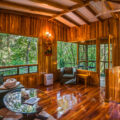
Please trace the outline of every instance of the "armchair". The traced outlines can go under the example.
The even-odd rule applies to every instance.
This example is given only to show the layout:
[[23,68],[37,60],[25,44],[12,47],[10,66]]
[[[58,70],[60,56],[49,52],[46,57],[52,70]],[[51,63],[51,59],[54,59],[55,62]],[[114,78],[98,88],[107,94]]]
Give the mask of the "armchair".
[[68,67],[64,67],[66,68],[61,68],[60,71],[60,80],[61,84],[76,84],[76,68]]

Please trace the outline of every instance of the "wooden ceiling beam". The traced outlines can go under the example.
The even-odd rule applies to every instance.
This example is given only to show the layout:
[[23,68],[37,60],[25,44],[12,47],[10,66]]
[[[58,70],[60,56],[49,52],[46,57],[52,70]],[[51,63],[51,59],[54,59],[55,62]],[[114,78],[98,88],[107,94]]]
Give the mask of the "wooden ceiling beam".
[[73,11],[74,14],[85,22],[86,24],[90,24],[90,23],[80,12],[76,10],[77,11]]
[[63,5],[53,1],[47,0],[29,0],[33,2],[46,4],[50,6],[52,6],[56,8],[63,9],[68,9],[68,6]]
[[[90,6],[86,6],[86,7],[95,17],[97,15],[96,11],[93,10]],[[99,16],[98,15],[97,19],[102,22],[104,20]]]
[[120,4],[120,0],[106,0],[113,3]]
[[65,15],[61,16],[66,20],[75,25],[79,27],[80,25],[72,19],[69,17]]
[[79,8],[82,7],[84,7],[88,5],[88,3],[84,4],[82,1],[81,3],[74,5],[73,6],[68,8],[69,9],[64,10],[59,14],[53,16],[50,20],[52,20],[56,18],[57,17],[62,16],[67,13],[70,12],[74,11]]
[[[19,10],[20,9],[24,10],[28,10],[32,12],[34,11],[39,12],[43,12],[51,14],[59,14],[60,12],[48,9],[47,9],[36,7],[25,5],[12,2],[8,1],[0,1],[0,8],[8,8],[6,9],[10,8],[8,7],[13,8],[17,11]],[[17,10],[17,9],[18,9],[18,10]]]
[[[113,10],[113,9],[109,3],[110,2],[104,1],[105,5],[108,10]],[[119,17],[114,13],[111,13],[112,17],[117,18]]]

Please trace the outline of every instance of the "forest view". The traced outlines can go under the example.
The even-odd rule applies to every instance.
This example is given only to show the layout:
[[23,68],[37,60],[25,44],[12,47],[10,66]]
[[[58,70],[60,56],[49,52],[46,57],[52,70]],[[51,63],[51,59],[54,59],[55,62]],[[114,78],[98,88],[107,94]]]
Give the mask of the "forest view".
[[77,44],[75,43],[70,43],[62,42],[58,41],[57,44],[57,68],[68,67],[73,67],[77,66]]
[[5,66],[18,65],[33,64],[37,64],[37,38],[30,37],[26,37],[17,35],[7,34],[0,33],[0,66]]

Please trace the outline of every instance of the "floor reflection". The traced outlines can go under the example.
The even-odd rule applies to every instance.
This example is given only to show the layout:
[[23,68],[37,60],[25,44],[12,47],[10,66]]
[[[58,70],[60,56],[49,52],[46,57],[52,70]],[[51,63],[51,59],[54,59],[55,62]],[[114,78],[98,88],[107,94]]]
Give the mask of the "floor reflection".
[[75,104],[77,104],[77,98],[73,95],[75,94],[66,94],[62,96],[61,95],[59,91],[57,94],[57,106],[58,104],[57,112],[58,110],[57,118],[60,118],[63,114],[67,113],[70,109],[72,109]]

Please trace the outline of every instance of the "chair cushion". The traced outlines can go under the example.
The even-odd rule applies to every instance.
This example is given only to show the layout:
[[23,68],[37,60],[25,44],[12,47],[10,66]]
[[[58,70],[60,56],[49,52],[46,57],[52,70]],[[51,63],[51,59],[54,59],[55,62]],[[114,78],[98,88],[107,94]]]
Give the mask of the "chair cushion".
[[64,67],[64,74],[73,74],[73,68],[71,67],[68,68],[67,66],[65,69]]
[[3,75],[0,75],[0,85],[3,84]]
[[74,75],[72,74],[64,74],[63,77],[64,78],[68,79],[69,78],[74,78]]

